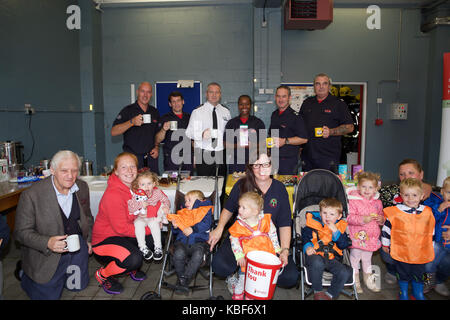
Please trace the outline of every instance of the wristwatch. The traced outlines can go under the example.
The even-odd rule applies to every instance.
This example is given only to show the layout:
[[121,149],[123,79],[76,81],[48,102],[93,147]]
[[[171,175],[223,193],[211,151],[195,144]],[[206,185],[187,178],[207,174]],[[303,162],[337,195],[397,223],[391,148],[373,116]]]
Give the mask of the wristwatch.
[[288,145],[289,143],[289,142],[288,138],[285,138],[285,144]]

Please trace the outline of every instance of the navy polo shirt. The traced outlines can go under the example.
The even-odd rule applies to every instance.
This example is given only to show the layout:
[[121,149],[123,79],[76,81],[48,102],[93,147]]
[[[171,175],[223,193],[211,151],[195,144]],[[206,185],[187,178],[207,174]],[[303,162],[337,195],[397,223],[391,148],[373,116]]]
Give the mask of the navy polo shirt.
[[[263,209],[264,213],[272,215],[271,220],[277,228],[284,227],[290,227],[292,222],[291,215],[291,210],[288,193],[283,183],[275,179],[272,179],[272,183],[265,195],[263,196],[264,204]],[[243,179],[241,179],[235,183],[225,204],[224,208],[233,213],[234,220],[237,218],[239,206],[238,201],[241,193],[240,189]]]
[[[231,129],[235,131],[235,130],[240,129],[241,125],[247,125],[249,130],[256,130],[256,136],[259,143],[259,129],[265,129],[264,123],[259,118],[250,115],[245,123],[241,121],[240,116],[230,119],[225,126],[225,130]],[[245,148],[245,163],[248,163],[249,157],[249,148]],[[230,140],[230,143],[238,144],[239,142],[238,137],[239,139],[239,134],[236,134],[232,143]],[[237,148],[235,148],[234,155],[235,165],[237,162]],[[225,131],[224,138],[224,142],[227,135]],[[250,131],[249,133],[249,140],[250,138]]]
[[340,160],[341,151],[341,136],[331,136],[325,139],[321,137],[315,137],[314,128],[326,126],[330,128],[335,128],[344,124],[354,124],[350,113],[348,107],[345,102],[330,94],[320,103],[319,103],[316,96],[308,98],[303,102],[300,111],[305,123],[309,137],[308,143],[306,144],[302,154],[310,159],[316,159],[323,158]]
[[[300,115],[289,106],[285,110],[280,116],[278,109],[273,112],[271,116],[271,121],[269,130],[269,134],[272,136],[273,135],[272,130],[277,129],[279,130],[279,138],[286,138],[297,137],[307,139],[308,135],[306,129],[303,119]],[[279,156],[288,158],[291,157],[297,157],[300,149],[300,145],[285,145],[279,149]]]
[[140,126],[133,126],[123,133],[123,150],[135,154],[143,154],[147,153],[153,149],[155,145],[155,135],[160,130],[159,121],[160,116],[158,110],[149,104],[147,110],[145,113],[136,101],[135,103],[127,106],[122,109],[114,121],[112,126],[129,121],[136,116],[140,114],[151,114],[151,123],[144,123]]
[[[190,115],[189,113],[182,112],[182,116],[181,120],[172,110],[161,117],[159,121],[161,128],[165,122],[172,121],[177,121],[177,129],[186,129],[189,123]],[[169,129],[166,133],[165,138],[163,141],[164,143],[163,149],[165,154],[168,153],[170,157],[170,155],[172,148],[184,139],[181,135],[178,141],[172,141],[171,138],[174,131]],[[188,138],[184,135],[186,140]]]

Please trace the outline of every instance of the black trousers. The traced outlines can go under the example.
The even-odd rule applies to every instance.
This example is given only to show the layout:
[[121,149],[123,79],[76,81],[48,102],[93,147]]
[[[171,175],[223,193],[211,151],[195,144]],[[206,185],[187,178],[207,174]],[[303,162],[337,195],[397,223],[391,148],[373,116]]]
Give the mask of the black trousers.
[[219,151],[211,151],[195,148],[194,151],[195,157],[195,161],[197,176],[216,176],[216,166],[219,166],[218,175],[226,177],[227,173],[227,167],[225,163],[225,150]]

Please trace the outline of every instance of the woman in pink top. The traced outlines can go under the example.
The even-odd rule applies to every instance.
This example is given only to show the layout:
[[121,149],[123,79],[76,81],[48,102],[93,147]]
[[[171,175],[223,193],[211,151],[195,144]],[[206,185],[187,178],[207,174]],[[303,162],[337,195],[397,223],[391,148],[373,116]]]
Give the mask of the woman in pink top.
[[356,285],[358,293],[363,293],[359,279],[359,264],[361,260],[363,272],[363,278],[366,285],[371,291],[379,292],[380,290],[376,280],[376,274],[372,273],[372,267],[371,259],[373,252],[378,250],[381,246],[380,238],[380,227],[384,222],[383,206],[378,193],[380,177],[376,174],[369,172],[363,172],[357,175],[357,188],[348,188],[347,192],[349,203],[349,214],[347,218],[349,231],[352,244],[350,251],[350,262],[356,273],[355,275]]

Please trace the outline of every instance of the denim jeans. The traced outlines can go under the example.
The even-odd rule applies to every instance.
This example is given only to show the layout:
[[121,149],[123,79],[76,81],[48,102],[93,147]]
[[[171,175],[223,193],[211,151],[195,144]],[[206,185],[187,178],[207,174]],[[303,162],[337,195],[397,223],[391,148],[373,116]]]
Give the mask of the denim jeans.
[[210,247],[204,242],[199,242],[192,245],[188,245],[181,242],[175,242],[174,247],[174,252],[172,257],[174,266],[178,277],[185,277],[188,281],[192,279],[196,274],[203,261],[205,253],[207,253]]
[[450,249],[443,247],[445,248],[442,248],[443,253],[439,263],[437,267],[436,276],[436,283],[441,283],[445,282],[450,275]]
[[329,260],[319,255],[306,255],[305,262],[308,273],[309,280],[311,281],[313,290],[316,291],[323,291],[322,280],[323,272],[327,271],[333,274],[330,287],[329,286],[328,292],[333,298],[337,298],[339,294],[342,290],[346,282],[351,279],[353,272],[352,268],[340,262],[335,259]]
[[433,273],[437,272],[438,267],[441,261],[445,256],[446,254],[450,254],[450,249],[446,249],[441,243],[438,243],[434,245],[434,250],[435,256],[434,260],[426,264],[425,268],[425,272],[429,273]]

